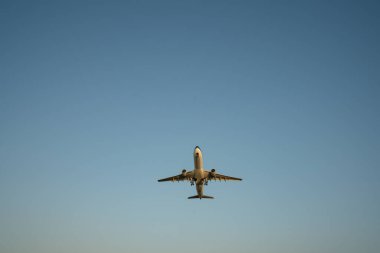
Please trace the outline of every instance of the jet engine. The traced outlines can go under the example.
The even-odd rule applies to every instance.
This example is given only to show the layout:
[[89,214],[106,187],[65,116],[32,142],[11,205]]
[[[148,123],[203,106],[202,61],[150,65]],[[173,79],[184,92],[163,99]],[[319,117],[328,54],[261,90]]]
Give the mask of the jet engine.
[[216,177],[215,176],[216,172],[215,174],[216,170],[214,169],[212,169],[210,173],[211,178],[212,177]]
[[183,175],[181,176],[186,176],[186,171],[187,170],[183,169],[181,174]]

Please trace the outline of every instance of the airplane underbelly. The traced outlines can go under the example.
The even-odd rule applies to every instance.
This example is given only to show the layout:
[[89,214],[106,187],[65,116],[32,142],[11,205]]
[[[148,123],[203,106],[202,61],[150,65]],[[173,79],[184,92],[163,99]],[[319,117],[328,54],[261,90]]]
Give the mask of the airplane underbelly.
[[194,158],[194,166],[196,170],[204,169],[203,168],[203,161],[201,156],[198,156]]
[[194,177],[197,179],[202,179],[203,177],[203,170],[197,169],[195,170],[194,171]]
[[202,196],[203,194],[203,184],[198,184],[200,185],[196,185],[196,189],[199,196]]

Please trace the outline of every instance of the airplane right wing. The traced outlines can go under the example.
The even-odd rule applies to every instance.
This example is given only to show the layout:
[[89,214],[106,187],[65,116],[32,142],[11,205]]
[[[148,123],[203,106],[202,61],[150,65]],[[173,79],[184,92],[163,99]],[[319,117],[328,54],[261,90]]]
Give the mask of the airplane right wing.
[[211,170],[213,171],[205,171],[206,175],[207,175],[206,177],[210,180],[217,180],[221,181],[222,180],[227,181],[231,180],[232,181],[240,181],[243,179],[239,178],[233,177],[215,173],[215,170]]
[[240,181],[243,179],[239,178],[233,177],[220,174],[215,174],[215,176],[211,177],[211,180],[222,180],[226,181],[227,180]]

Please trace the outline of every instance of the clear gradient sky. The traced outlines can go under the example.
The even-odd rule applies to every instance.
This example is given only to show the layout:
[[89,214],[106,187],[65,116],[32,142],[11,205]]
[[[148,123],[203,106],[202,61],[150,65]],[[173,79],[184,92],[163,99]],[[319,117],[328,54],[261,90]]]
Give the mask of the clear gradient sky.
[[[380,6],[377,1],[72,1],[0,1],[0,253],[120,253],[234,252],[251,253],[322,253],[378,253],[380,245]],[[197,144],[202,148],[205,168],[215,168],[220,173],[243,178],[243,182],[209,183],[204,192],[217,198],[213,200],[187,200],[196,190],[187,183],[157,183],[157,179],[177,174],[184,168],[193,169],[192,151]]]

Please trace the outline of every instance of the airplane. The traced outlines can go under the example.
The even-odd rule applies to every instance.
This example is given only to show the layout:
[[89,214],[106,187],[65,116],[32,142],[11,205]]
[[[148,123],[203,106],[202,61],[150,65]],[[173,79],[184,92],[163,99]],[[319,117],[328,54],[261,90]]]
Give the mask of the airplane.
[[208,199],[212,199],[215,197],[204,195],[203,192],[204,185],[208,185],[208,181],[215,180],[213,181],[220,180],[218,181],[225,180],[223,181],[232,180],[240,181],[243,179],[234,177],[226,176],[221,174],[217,174],[215,168],[210,171],[204,170],[203,165],[203,158],[201,150],[198,146],[196,146],[193,153],[194,161],[194,170],[187,172],[184,168],[181,174],[174,176],[158,180],[158,182],[173,181],[171,182],[178,181],[176,182],[183,181],[190,181],[191,186],[196,185],[197,195],[191,196],[187,199],[195,199],[197,198],[201,199],[203,198]]

